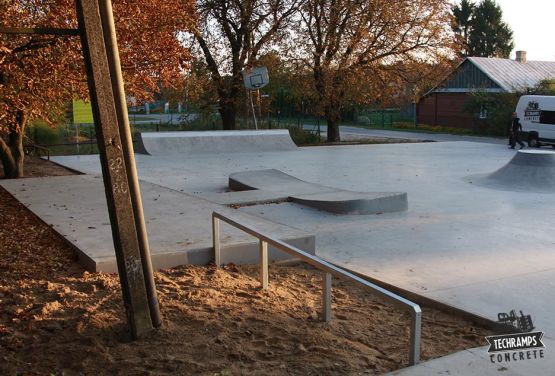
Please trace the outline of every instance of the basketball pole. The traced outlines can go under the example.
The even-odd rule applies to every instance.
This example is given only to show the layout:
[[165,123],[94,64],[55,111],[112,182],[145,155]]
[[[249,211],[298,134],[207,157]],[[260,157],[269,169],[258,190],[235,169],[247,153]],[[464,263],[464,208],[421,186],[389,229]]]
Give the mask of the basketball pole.
[[249,95],[251,107],[252,112],[254,121],[255,129],[258,130],[257,120],[256,116],[256,112],[254,107],[253,98],[253,91],[251,90],[249,90]]

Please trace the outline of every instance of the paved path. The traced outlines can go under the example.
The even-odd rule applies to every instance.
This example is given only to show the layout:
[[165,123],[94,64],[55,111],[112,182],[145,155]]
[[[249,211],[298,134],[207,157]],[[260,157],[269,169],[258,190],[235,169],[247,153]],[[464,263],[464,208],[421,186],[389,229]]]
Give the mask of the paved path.
[[[457,135],[438,133],[412,132],[408,131],[389,130],[379,129],[373,129],[351,126],[340,126],[341,135],[343,139],[348,139],[369,137],[384,138],[396,138],[423,141],[435,141],[439,142],[454,141],[464,141],[485,143],[498,144],[506,144],[507,140],[503,138],[486,137],[462,135]],[[323,125],[320,129],[324,134],[327,130],[327,126]],[[314,125],[305,125],[305,129],[314,129]]]

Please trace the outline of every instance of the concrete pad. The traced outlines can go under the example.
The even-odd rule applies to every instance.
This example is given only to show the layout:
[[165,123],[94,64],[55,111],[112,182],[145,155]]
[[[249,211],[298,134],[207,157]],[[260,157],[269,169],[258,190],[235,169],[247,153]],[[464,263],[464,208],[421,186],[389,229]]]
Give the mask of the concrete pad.
[[[140,179],[194,195],[217,194],[227,191],[229,172],[276,169],[314,184],[358,192],[407,192],[412,201],[408,211],[364,216],[340,216],[289,202],[285,203],[244,207],[240,211],[274,222],[294,227],[316,236],[318,255],[362,274],[444,302],[494,320],[498,313],[517,309],[531,315],[537,328],[546,332],[547,338],[555,333],[555,323],[548,314],[555,311],[555,302],[552,298],[550,276],[555,270],[555,241],[553,237],[555,202],[553,193],[490,189],[480,185],[467,177],[490,174],[507,164],[517,154],[506,147],[504,139],[500,143],[472,142],[442,142],[411,144],[368,145],[299,148],[295,152],[235,153],[224,155],[155,156],[137,155]],[[85,172],[99,173],[98,157],[54,157],[56,161]]]
[[187,154],[207,154],[243,152],[261,152],[270,151],[295,150],[296,146],[290,137],[288,130],[262,130],[258,131],[246,130],[240,130],[236,131],[203,131],[171,132],[154,132],[138,133],[137,153],[156,155]]
[[[0,184],[38,216],[68,240],[77,249],[80,261],[90,271],[117,272],[111,230],[102,180],[99,175],[75,175],[71,176],[9,180],[2,180]],[[154,268],[159,269],[185,264],[206,264],[213,259],[213,250],[211,237],[211,213],[216,210],[223,211],[244,223],[271,234],[310,253],[314,253],[314,236],[291,227],[277,224],[242,213],[157,185],[141,181],[140,184],[148,234]],[[258,241],[238,230],[224,224],[222,228],[222,262],[251,263],[258,261]],[[270,256],[273,260],[290,258],[288,255],[270,248]]]
[[555,369],[555,357],[553,357],[553,349],[555,345],[555,340],[544,338],[544,358],[529,359],[514,361],[491,362],[490,356],[487,352],[488,346],[480,347],[466,350],[443,357],[424,362],[417,365],[389,373],[388,375],[403,376],[455,375],[467,376],[468,375],[482,375],[486,376],[493,375],[527,376],[534,375],[547,375],[552,374],[549,370]]
[[289,194],[335,191],[336,189],[305,181],[276,169],[265,169],[263,170],[252,170],[233,173],[229,175],[229,188],[236,191],[251,190],[260,190],[284,192],[289,192]]
[[275,169],[260,170],[235,173],[229,176],[229,188],[236,190],[255,190],[261,192],[276,192],[280,198],[286,195],[290,201],[322,210],[339,214],[372,214],[407,210],[408,203],[406,193],[375,192],[367,193],[336,189],[304,181]]
[[203,193],[199,193],[198,196],[209,201],[223,205],[231,206],[234,205],[249,205],[271,203],[275,203],[281,201],[286,201],[290,198],[284,192],[280,194],[274,191],[254,190],[245,191],[226,192],[218,193],[211,192]]

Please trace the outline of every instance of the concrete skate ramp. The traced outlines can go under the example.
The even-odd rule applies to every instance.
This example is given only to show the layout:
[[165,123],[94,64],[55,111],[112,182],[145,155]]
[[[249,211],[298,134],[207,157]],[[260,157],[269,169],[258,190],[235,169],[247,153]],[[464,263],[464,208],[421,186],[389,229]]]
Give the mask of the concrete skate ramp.
[[[249,171],[231,174],[229,178],[229,186],[232,190],[241,191],[257,190],[268,202],[268,196],[274,194],[275,200],[281,200],[285,198],[293,202],[338,214],[372,214],[402,211],[407,210],[408,204],[406,192],[357,192],[332,188],[304,181],[275,169]],[[233,193],[228,193],[225,198],[229,203],[233,198]],[[242,204],[240,193],[238,191],[236,204]],[[252,196],[245,203],[252,204]]]
[[555,152],[542,150],[519,150],[515,156],[504,166],[498,170],[490,174],[479,176],[472,180],[481,185],[496,189],[534,192],[545,193],[555,193]]
[[277,151],[291,151],[297,148],[290,136],[288,130],[241,130],[237,131],[209,131],[159,132],[147,132],[139,134],[135,152],[154,156],[184,154],[217,154]]

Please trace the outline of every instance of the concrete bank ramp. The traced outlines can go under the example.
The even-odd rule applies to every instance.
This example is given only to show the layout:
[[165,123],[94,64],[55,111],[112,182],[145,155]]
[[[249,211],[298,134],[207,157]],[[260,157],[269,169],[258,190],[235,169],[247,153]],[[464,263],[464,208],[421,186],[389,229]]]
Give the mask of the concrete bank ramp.
[[172,132],[146,132],[138,134],[138,140],[135,152],[156,156],[182,154],[219,154],[279,151],[291,151],[297,149],[289,134],[289,130],[240,130],[236,131],[194,131]]
[[471,181],[489,188],[504,190],[522,191],[544,193],[555,193],[555,152],[544,150],[519,150],[513,158],[504,166],[493,173],[471,177]]
[[[266,201],[272,195],[278,201],[283,199],[337,214],[372,214],[402,211],[407,210],[408,204],[406,192],[357,192],[332,188],[304,181],[275,169],[260,170],[235,173],[229,176],[229,186],[231,190],[255,192]],[[221,198],[228,204],[242,204],[241,199],[246,198],[245,203],[251,204],[253,200],[252,194],[244,198],[242,192],[228,193]]]

